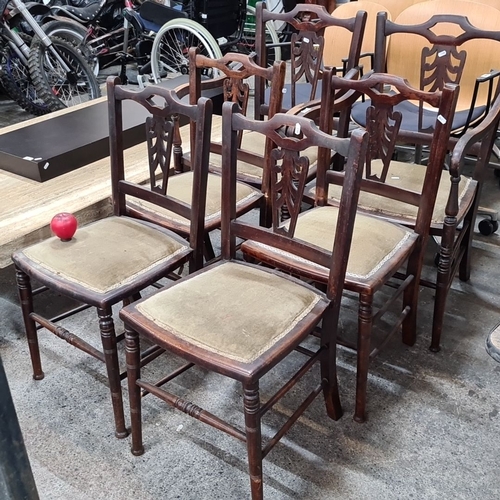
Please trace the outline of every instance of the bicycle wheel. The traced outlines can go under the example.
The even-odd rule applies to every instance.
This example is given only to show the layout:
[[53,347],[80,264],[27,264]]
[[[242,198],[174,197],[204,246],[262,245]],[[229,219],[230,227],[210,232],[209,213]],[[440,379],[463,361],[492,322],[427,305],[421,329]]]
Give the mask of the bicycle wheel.
[[[3,88],[9,97],[27,112],[39,117],[52,111],[52,110],[40,97],[32,81],[28,68],[19,57],[17,53],[7,44],[3,50],[1,56],[2,61],[0,75],[0,81]],[[29,44],[31,39],[28,35],[19,33],[25,42]]]
[[[217,59],[222,57],[222,53],[219,46],[214,38],[205,28],[195,21],[188,19],[174,19],[164,24],[155,37],[153,44],[151,55],[151,60],[152,72],[154,80],[157,84],[162,79],[167,79],[174,78],[181,75],[188,74],[189,68],[188,52],[190,47],[199,47],[200,53],[208,57]],[[214,69],[207,76],[211,77],[216,76]]]
[[92,69],[95,75],[97,76],[99,72],[99,62],[94,50],[89,47],[86,42],[87,36],[87,28],[73,21],[66,21],[54,20],[42,25],[44,32],[51,37],[56,37],[71,42],[83,56],[88,64]]
[[30,51],[29,62],[30,74],[40,96],[47,104],[59,109],[79,104],[100,97],[100,88],[95,76],[83,57],[70,42],[55,37],[51,39],[53,47],[71,69],[70,73],[66,72],[51,50],[42,43],[41,39],[34,37]]
[[[247,4],[246,13],[246,18],[243,33],[241,39],[236,44],[236,50],[242,53],[249,54],[255,51],[255,37],[256,33],[255,16],[255,8]],[[272,65],[276,61],[281,61],[282,59],[281,47],[279,45],[280,41],[279,36],[271,20],[266,25],[267,64]]]

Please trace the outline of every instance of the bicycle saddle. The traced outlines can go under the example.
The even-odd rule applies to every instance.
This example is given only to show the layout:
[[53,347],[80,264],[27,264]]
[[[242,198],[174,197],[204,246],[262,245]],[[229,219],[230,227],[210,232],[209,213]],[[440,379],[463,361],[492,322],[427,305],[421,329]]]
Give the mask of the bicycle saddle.
[[83,7],[76,7],[67,5],[63,6],[57,7],[57,12],[63,12],[70,17],[76,20],[85,24],[92,22],[98,15],[107,0],[101,0],[89,4]]

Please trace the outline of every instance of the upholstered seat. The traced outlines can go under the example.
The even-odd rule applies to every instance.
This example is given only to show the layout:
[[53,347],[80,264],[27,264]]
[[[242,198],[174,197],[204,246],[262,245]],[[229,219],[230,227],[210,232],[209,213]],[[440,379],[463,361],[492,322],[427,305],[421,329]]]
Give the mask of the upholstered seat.
[[197,348],[245,365],[250,364],[271,349],[301,321],[307,320],[307,316],[317,304],[327,307],[327,302],[321,293],[297,283],[284,275],[278,275],[265,269],[234,262],[225,262],[180,283],[174,287],[168,288],[137,304],[137,310],[163,331],[164,339],[173,336],[193,346],[192,352]]
[[[404,260],[408,254],[416,237],[414,233],[406,228],[384,220],[363,214],[358,214],[355,221],[351,250],[348,262],[345,287],[349,289],[349,281],[354,279],[356,283],[371,281],[387,274],[388,270],[393,268],[394,259]],[[303,213],[298,217],[295,232],[295,237],[306,242],[328,250],[332,248],[338,216],[338,207],[316,207]],[[284,262],[294,258],[297,262],[297,266],[320,281],[328,280],[329,269],[323,268],[287,253],[253,241],[247,241],[242,244],[242,251],[250,255],[257,255],[259,251],[259,246],[266,251],[266,259],[272,250],[274,262]],[[366,246],[367,241],[371,242],[368,250]]]
[[[321,89],[322,81],[320,77],[316,84],[315,92],[312,95],[311,88],[311,83],[299,81],[295,83],[295,95],[294,99],[296,104],[304,103],[320,98],[321,94]],[[287,111],[294,107],[292,104],[292,95],[293,93],[291,84],[284,84],[283,91],[282,110]],[[265,93],[265,102],[269,102],[271,88],[266,88]]]
[[[419,121],[419,115],[420,113],[419,106],[411,102],[407,101],[399,104],[394,107],[394,111],[402,113],[402,118],[400,130],[406,132],[417,132],[421,130],[425,131],[432,128],[436,121],[437,113],[433,110],[423,108],[421,123]],[[486,106],[477,106],[471,110],[471,116],[469,117],[469,109],[457,110],[454,115],[452,125],[452,131],[460,130],[466,126],[469,122],[474,122],[479,118],[485,114]],[[366,126],[366,109],[372,104],[368,101],[357,103],[352,107],[351,118],[357,123],[362,126]]]
[[[358,206],[361,210],[388,217],[401,223],[407,222],[413,224],[417,216],[418,207],[410,204],[391,199],[371,193],[361,191]],[[386,180],[386,184],[421,193],[426,169],[425,165],[392,161],[390,165],[389,175]],[[432,225],[443,225],[446,205],[448,201],[450,186],[450,175],[448,171],[444,170],[441,175],[441,179],[432,216]],[[462,176],[459,186],[460,219],[464,215],[474,198],[477,182],[470,178]],[[329,201],[337,204],[341,190],[340,186],[330,184],[328,193]],[[380,174],[382,167],[382,161],[378,159],[371,162],[372,173]],[[311,183],[307,188],[308,198],[314,199],[315,191],[315,184]]]
[[168,262],[178,258],[180,254],[188,255],[191,251],[188,243],[175,234],[158,228],[152,225],[126,217],[117,217],[113,216],[82,227],[70,241],[63,241],[55,236],[22,250],[12,258],[17,262],[23,256],[23,265],[26,266],[26,258],[32,261],[31,265],[36,265],[41,273],[44,270],[57,275],[62,280],[68,281],[87,290],[91,290],[99,294],[105,294],[118,289],[136,281],[141,275],[157,266],[168,266]]
[[[209,231],[216,227],[220,227],[221,211],[221,189],[222,179],[219,175],[213,174],[208,174],[207,195],[205,214],[205,229]],[[129,205],[151,212],[160,217],[165,223],[169,220],[172,226],[177,231],[184,233],[189,233],[190,225],[190,221],[178,214],[151,203],[144,200],[133,200]],[[168,191],[170,196],[188,205],[191,205],[191,199],[193,179],[193,171],[183,173],[172,176],[169,181]],[[238,213],[242,213],[255,204],[261,198],[262,193],[256,189],[239,181],[237,184],[237,209]]]

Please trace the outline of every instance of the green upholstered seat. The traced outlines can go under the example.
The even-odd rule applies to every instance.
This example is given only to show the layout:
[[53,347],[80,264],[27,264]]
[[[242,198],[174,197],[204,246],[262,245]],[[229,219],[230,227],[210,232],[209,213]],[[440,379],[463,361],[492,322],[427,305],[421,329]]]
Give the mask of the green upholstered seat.
[[[215,220],[220,220],[221,214],[221,200],[222,178],[216,174],[208,174],[206,210],[205,217],[205,224],[207,225]],[[193,179],[193,171],[183,173],[171,176],[168,182],[167,194],[171,197],[181,201],[190,206],[191,206]],[[139,199],[135,199],[128,204],[151,212],[159,216],[163,219],[171,220],[178,225],[183,226],[186,232],[189,232],[190,221],[176,213],[165,209],[155,204]],[[237,183],[237,210],[257,201],[263,195],[260,191],[244,183]]]
[[[361,191],[359,199],[359,208],[367,212],[371,212],[377,215],[383,215],[397,219],[411,220],[416,218],[418,207],[382,196]],[[421,193],[422,187],[427,166],[411,163],[392,161],[386,181],[387,184]],[[445,209],[448,199],[450,188],[450,175],[447,171],[443,170],[432,218],[432,224],[443,224],[445,215]],[[459,187],[459,202],[462,212],[466,210],[473,198],[477,182],[463,175]],[[338,202],[342,186],[330,185],[328,193],[330,199],[334,202]],[[382,162],[375,159],[372,163],[372,173],[379,174],[382,168]],[[308,188],[308,197],[314,198],[315,186],[311,184]]]
[[[402,226],[371,216],[358,213],[356,217],[350,255],[347,268],[346,281],[352,280],[370,280],[376,278],[378,273],[385,273],[384,265],[388,264],[391,269],[394,265],[391,260],[400,250],[404,250],[415,237],[413,232]],[[338,211],[337,207],[328,206],[315,208],[302,213],[298,219],[294,237],[331,251],[337,222]],[[307,265],[306,261],[290,254],[252,241],[248,241],[242,244],[242,251],[250,253],[252,248],[265,247],[267,252],[272,252],[279,260],[279,254],[286,258],[297,259]],[[328,279],[328,270],[309,261],[308,266],[325,279]]]
[[184,341],[197,347],[243,364],[251,363],[277,343],[321,301],[327,303],[320,292],[291,280],[287,277],[274,274],[263,269],[241,263],[226,262],[159,292],[137,304],[136,308],[144,316],[162,329]]
[[24,249],[19,252],[42,268],[63,278],[98,293],[106,293],[135,280],[143,273],[158,265],[167,265],[169,261],[180,253],[190,251],[189,245],[177,236],[130,218],[113,216],[79,228],[73,238],[65,243],[55,236]]

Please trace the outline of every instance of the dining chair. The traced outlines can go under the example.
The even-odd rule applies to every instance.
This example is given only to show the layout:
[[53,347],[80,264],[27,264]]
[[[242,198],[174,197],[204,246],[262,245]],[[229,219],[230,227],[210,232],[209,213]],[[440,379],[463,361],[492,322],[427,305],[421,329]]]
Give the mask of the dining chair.
[[[286,111],[298,104],[315,99],[321,92],[320,86],[323,64],[325,41],[324,33],[327,27],[335,27],[338,38],[349,39],[348,48],[345,54],[345,72],[355,70],[358,66],[367,13],[359,11],[354,17],[347,19],[341,19],[333,16],[321,5],[298,3],[290,12],[276,12],[266,9],[265,3],[258,2],[256,8],[256,40],[257,64],[266,65],[268,43],[266,39],[265,28],[267,22],[281,23],[284,27],[283,32],[291,32],[289,42],[284,42],[284,46],[290,46],[290,66],[289,83],[285,84],[282,106],[282,110]],[[269,92],[262,78],[257,78],[255,84],[255,118],[260,119],[268,114]],[[330,36],[329,45],[335,43]]]
[[[441,0],[418,3],[403,11],[394,22],[387,19],[385,13],[378,13],[377,20],[376,45],[374,67],[375,72],[386,72],[406,78],[412,86],[426,90],[440,89],[446,83],[460,84],[460,94],[451,130],[454,136],[460,136],[471,126],[485,117],[499,89],[500,73],[497,69],[500,56],[500,11],[484,4],[479,10],[478,4],[460,0]],[[406,103],[398,107],[404,119],[399,132],[401,140],[407,137],[409,144],[414,134],[424,130],[436,119],[434,114],[411,103]],[[366,103],[361,103],[353,107],[352,119],[363,126]]]
[[[268,68],[262,68],[254,63],[252,57],[243,54],[227,53],[220,59],[210,59],[199,54],[199,49],[192,47],[189,52],[189,82],[174,89],[179,99],[185,99],[192,104],[197,102],[203,92],[214,94],[222,93],[223,100],[235,100],[245,109],[248,104],[248,79],[257,74],[269,79],[276,90],[273,94],[273,103],[275,98],[279,100],[284,77],[284,63],[278,63]],[[213,113],[209,137],[210,150],[209,169],[207,180],[206,205],[204,227],[204,249],[205,263],[216,258],[210,235],[212,231],[221,228],[221,197],[222,181],[218,167],[220,163],[220,148],[222,120],[219,114]],[[199,142],[196,131],[196,123],[181,127],[177,142],[183,143],[182,154],[177,154],[177,164],[168,181],[170,194],[189,206],[191,202],[190,196],[195,180],[191,165],[191,157]],[[250,155],[253,163],[241,161],[242,169],[249,171],[252,175],[240,175],[237,187],[237,214],[242,215],[257,207],[261,206],[262,217],[265,217],[265,205],[260,183],[256,181],[261,177],[262,159],[255,155]],[[140,200],[135,200],[129,205],[136,215],[142,217],[146,216],[155,223],[172,230],[186,237],[189,235],[190,220],[161,207],[152,205]],[[207,68],[215,69],[217,74],[214,78],[204,79],[203,74]],[[174,154],[179,151],[178,147],[174,144]],[[248,181],[253,179],[253,187]]]
[[[262,460],[317,396],[323,392],[328,416],[334,419],[341,418],[341,409],[336,376],[336,335],[341,296],[355,215],[360,175],[367,144],[365,132],[355,131],[350,139],[340,139],[321,132],[310,120],[279,113],[266,121],[248,119],[242,115],[237,104],[228,102],[223,104],[223,193],[222,260],[164,288],[154,295],[123,308],[120,313],[126,327],[126,349],[132,425],[132,454],[143,454],[141,395],[151,394],[193,417],[246,443],[252,500],[263,499]],[[280,223],[280,210],[284,200],[299,202],[305,185],[308,158],[300,153],[312,146],[337,150],[347,157],[346,174],[338,218],[337,232],[328,249],[320,249],[296,238],[294,234],[298,211],[294,211],[287,226]],[[263,134],[273,142],[274,147],[267,159],[272,181],[273,226],[269,229],[237,218],[235,208],[238,136],[242,130]],[[218,415],[168,391],[163,384],[192,367],[198,367],[242,383],[244,424],[238,427]],[[236,260],[236,238],[251,238],[264,244],[314,262],[329,269],[325,294],[306,282],[276,270]],[[321,363],[321,377],[304,400],[276,433],[263,445],[261,419],[317,362]],[[158,382],[144,378],[140,368],[140,339],[147,338],[183,360],[185,364]],[[295,350],[305,355],[305,361],[288,381],[277,380],[269,373],[269,382],[281,388],[261,402],[259,384],[262,377]],[[307,349],[300,345],[321,323],[320,341]],[[148,442],[155,440],[153,426],[147,426]]]
[[[363,96],[372,103],[367,110],[367,128],[369,144],[362,181],[352,245],[344,287],[358,297],[357,342],[350,342],[345,335],[338,338],[339,343],[357,350],[356,399],[354,418],[358,423],[366,420],[366,399],[369,362],[381,349],[392,335],[402,329],[402,341],[408,345],[413,345],[416,339],[416,328],[419,285],[424,253],[436,196],[447,150],[452,116],[459,89],[446,86],[442,91],[426,92],[412,88],[404,79],[388,74],[374,73],[358,81],[335,77],[333,69],[324,72],[321,102],[320,128],[327,133],[333,133],[333,110],[339,90],[344,92],[342,99],[348,113],[351,104]],[[321,149],[316,180],[305,189],[305,199],[321,209],[306,210],[298,217],[295,235],[323,249],[330,246],[344,173],[328,168],[332,152]],[[421,102],[436,109],[438,118],[430,134],[431,151],[428,163],[410,176],[414,182],[410,187],[400,183],[399,178],[405,174],[403,165],[397,167],[397,173],[393,173],[391,159],[401,122],[401,114],[393,110],[398,104],[410,99]],[[245,255],[320,283],[325,283],[328,270],[299,259],[292,260],[289,256],[249,240],[242,244],[241,250]],[[402,298],[401,313],[376,346],[372,340],[374,327],[379,324],[392,305]],[[411,229],[401,224],[409,212],[415,223]],[[377,204],[373,210],[366,210],[366,199],[376,198]],[[404,268],[403,280],[396,283],[393,278]],[[396,286],[395,291],[389,294],[385,285]],[[383,208],[392,216],[379,217]],[[379,304],[388,294],[388,299]]]
[[[191,272],[202,267],[206,188],[208,175],[209,135],[212,111],[212,102],[202,97],[196,105],[183,104],[171,90],[150,86],[140,92],[129,90],[119,85],[119,79],[110,77],[107,82],[110,139],[111,191],[113,215],[78,228],[75,235],[66,241],[55,236],[15,252],[12,257],[15,265],[18,290],[33,370],[33,376],[37,381],[44,378],[37,332],[41,327],[97,359],[105,363],[114,414],[115,434],[119,439],[127,436],[122,399],[121,378],[116,342],[123,337],[115,330],[112,307],[121,302],[127,303],[136,298],[141,291],[189,261]],[[50,320],[34,310],[33,296],[45,289],[82,303],[73,313],[89,307],[96,307],[102,346],[102,352],[90,342],[67,330],[59,321],[72,313],[64,313]],[[124,138],[122,104],[126,100],[133,101],[134,110],[140,113],[143,108],[148,116],[145,121],[151,178],[151,184],[138,184],[128,177],[123,155]],[[181,200],[170,196],[168,173],[175,162],[171,153],[177,138],[179,121],[191,121],[196,124],[199,141],[193,161],[193,181],[189,206]],[[189,242],[172,231],[145,220],[128,205],[128,200],[140,200],[152,207],[158,206],[189,220]],[[160,171],[163,175],[162,183],[155,183],[156,175]],[[33,291],[31,279],[43,286]],[[152,351],[144,355],[155,355]]]
[[[432,233],[440,235],[439,255],[436,282],[429,285],[436,289],[434,307],[432,334],[430,349],[435,352],[440,351],[440,341],[444,326],[446,299],[457,272],[461,281],[469,281],[471,273],[471,254],[475,222],[484,180],[494,145],[500,120],[500,95],[498,95],[492,105],[486,117],[479,125],[470,128],[457,142],[452,151],[448,172],[443,173],[445,178],[448,174],[451,180],[445,183],[443,178],[438,193],[438,198],[447,188],[449,193],[446,203],[440,212],[440,223],[437,231],[431,229]],[[466,170],[466,163],[469,167],[472,161],[472,174]],[[450,335],[449,342],[453,344],[454,340]]]

